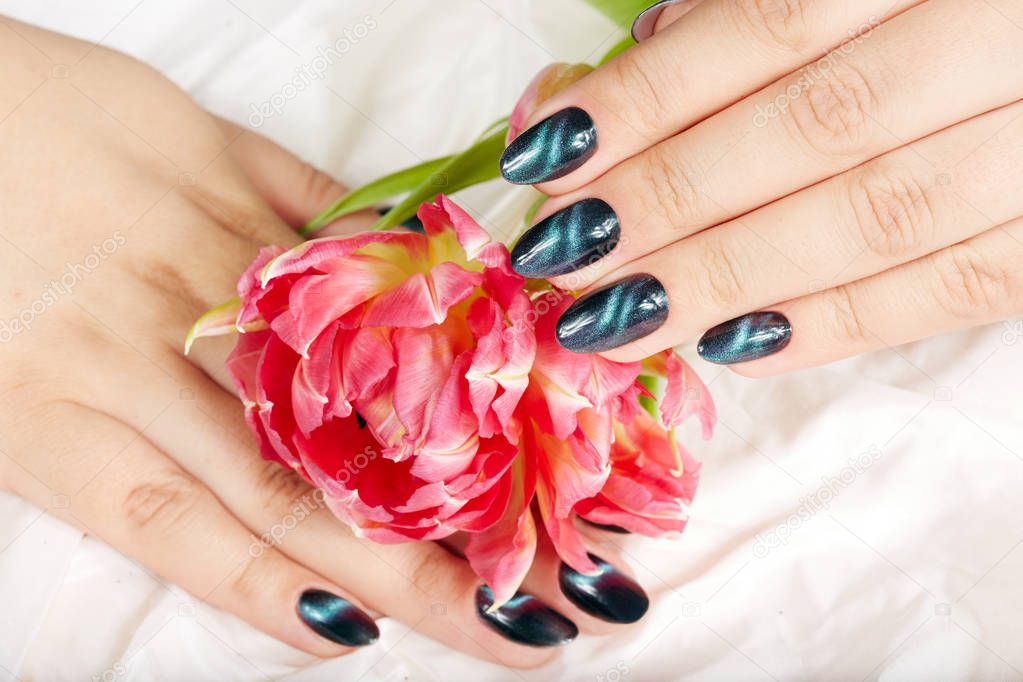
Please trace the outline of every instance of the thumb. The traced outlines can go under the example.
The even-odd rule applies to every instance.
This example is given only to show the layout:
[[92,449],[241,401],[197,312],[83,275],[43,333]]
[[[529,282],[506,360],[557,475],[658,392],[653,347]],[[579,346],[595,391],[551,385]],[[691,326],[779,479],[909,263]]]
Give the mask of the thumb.
[[[329,206],[347,191],[346,187],[336,181],[332,177],[310,165],[266,137],[228,121],[214,117],[230,143],[228,152],[236,161],[260,195],[285,223],[296,229],[300,228],[321,211]],[[340,219],[316,233],[316,236],[349,234],[369,229],[379,216],[367,209]]]

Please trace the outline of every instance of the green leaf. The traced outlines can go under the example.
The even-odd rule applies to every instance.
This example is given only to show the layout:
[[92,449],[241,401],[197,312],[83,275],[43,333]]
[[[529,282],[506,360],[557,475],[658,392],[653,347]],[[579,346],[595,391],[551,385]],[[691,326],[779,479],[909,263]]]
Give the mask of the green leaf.
[[446,163],[437,168],[410,192],[408,196],[392,208],[372,228],[376,230],[385,230],[395,227],[416,214],[419,206],[423,203],[431,200],[439,193],[452,194],[460,190],[499,177],[499,159],[504,150],[508,126],[502,125],[494,132],[482,138],[465,151],[448,159]]
[[[641,395],[637,398],[640,404],[650,415],[656,419],[660,419],[657,399],[646,395]],[[659,392],[659,380],[655,377],[647,375],[640,375],[637,380],[649,391],[656,397]]]
[[387,175],[346,194],[331,206],[316,216],[300,230],[299,234],[306,237],[339,218],[361,210],[410,191],[429,179],[434,174],[452,160],[454,156],[450,156],[426,161],[422,163]]
[[621,27],[628,28],[639,14],[648,7],[653,4],[652,0],[585,0],[592,6]]

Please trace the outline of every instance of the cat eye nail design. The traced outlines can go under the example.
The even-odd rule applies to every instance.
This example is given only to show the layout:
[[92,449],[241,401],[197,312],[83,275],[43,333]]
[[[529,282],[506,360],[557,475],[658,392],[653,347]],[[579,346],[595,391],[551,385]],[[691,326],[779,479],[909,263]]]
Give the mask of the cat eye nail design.
[[324,638],[344,646],[357,647],[369,645],[379,639],[380,633],[375,621],[362,610],[347,600],[323,590],[313,589],[304,592],[298,601],[297,610],[300,617],[311,629]]
[[595,617],[608,622],[623,624],[634,623],[644,616],[649,607],[649,598],[637,582],[605,561],[590,553],[589,557],[597,566],[598,572],[592,576],[580,573],[563,563],[559,569],[559,586],[562,592],[569,600],[583,611]]
[[535,184],[563,177],[582,166],[597,151],[597,132],[592,118],[581,108],[573,107],[561,110],[520,134],[505,150],[500,161],[500,170],[505,179],[515,184]]
[[727,365],[750,361],[779,352],[787,346],[791,339],[792,330],[788,319],[780,313],[770,311],[751,313],[720,324],[709,330],[701,337],[697,347],[698,354],[707,361],[717,364]]
[[621,346],[652,333],[662,325],[668,316],[668,299],[665,289],[655,277],[647,274],[635,274],[580,297],[562,314],[556,325],[556,338],[566,350],[582,353],[600,352]]
[[584,199],[553,214],[528,230],[518,241],[511,253],[511,265],[518,273],[526,277],[545,278],[568,273],[587,266],[606,256],[617,245],[620,234],[620,225],[616,214],[607,203],[599,199]]
[[575,639],[578,634],[578,628],[573,622],[535,597],[521,593],[517,594],[504,605],[492,612],[489,611],[494,602],[493,592],[484,584],[476,592],[476,607],[479,618],[489,627],[508,640],[529,646],[540,647],[548,647],[564,645]]

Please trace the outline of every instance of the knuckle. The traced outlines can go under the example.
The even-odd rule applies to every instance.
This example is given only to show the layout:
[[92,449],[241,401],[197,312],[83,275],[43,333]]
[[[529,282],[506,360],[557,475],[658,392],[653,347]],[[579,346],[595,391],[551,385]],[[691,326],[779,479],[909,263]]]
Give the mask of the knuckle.
[[680,158],[676,158],[663,151],[654,149],[647,156],[643,173],[646,187],[651,188],[651,203],[650,210],[660,215],[666,223],[678,231],[689,233],[696,222],[700,194],[695,170]]
[[299,476],[294,472],[281,466],[276,463],[259,461],[260,470],[258,474],[257,489],[261,491],[264,508],[279,516],[287,513],[298,505],[305,503],[307,498],[312,498],[313,489]]
[[771,47],[795,51],[803,51],[811,44],[814,37],[810,20],[810,0],[737,0],[734,5],[739,20],[743,26]]
[[923,185],[905,170],[890,164],[875,163],[852,177],[849,188],[849,200],[853,210],[855,228],[864,248],[878,257],[889,259],[905,259],[915,253],[935,230],[935,216],[933,190]]
[[967,243],[955,245],[935,254],[934,259],[939,281],[937,296],[945,311],[956,319],[969,320],[982,320],[1012,309],[1020,295],[1019,283],[1007,269],[997,264],[994,259],[987,257],[978,249]]
[[[873,116],[877,109],[877,99],[870,81],[859,69],[848,64],[826,57],[815,64],[801,70],[794,81],[790,81],[785,91],[789,103],[787,120],[799,140],[811,149],[828,156],[857,156],[864,148],[873,129]],[[788,98],[790,91],[794,96]]]
[[721,241],[712,239],[702,246],[697,260],[700,270],[694,280],[700,304],[713,308],[724,307],[729,308],[746,299],[747,286],[740,261],[730,248],[726,247]]
[[609,92],[619,93],[625,99],[620,102],[623,111],[629,112],[625,123],[642,138],[659,138],[665,126],[670,120],[669,114],[673,111],[668,93],[674,90],[660,85],[654,74],[661,73],[665,66],[656,62],[648,55],[635,51],[629,51],[623,58],[611,60],[605,66],[609,80]]
[[438,560],[437,556],[432,550],[439,549],[434,547],[423,547],[428,550],[416,553],[415,559],[411,559],[406,575],[413,588],[425,596],[435,599],[443,599],[451,594],[454,588],[451,580],[452,576],[445,574],[444,567],[444,562]]
[[226,583],[227,591],[235,598],[243,602],[258,599],[265,599],[265,595],[271,591],[273,578],[283,573],[280,564],[284,561],[283,556],[273,549],[257,554],[248,554]]
[[844,344],[861,345],[867,343],[873,336],[865,326],[859,313],[860,305],[850,285],[841,285],[824,292],[824,311],[823,326],[825,333],[825,337],[833,336],[835,341]]
[[304,182],[304,196],[311,204],[324,205],[337,198],[340,193],[340,188],[333,178],[311,165],[306,165],[303,171],[305,175]]
[[158,478],[139,483],[132,487],[124,499],[122,507],[127,521],[135,530],[159,534],[181,527],[198,514],[203,498],[203,487],[195,478],[184,472],[176,471],[164,474]]

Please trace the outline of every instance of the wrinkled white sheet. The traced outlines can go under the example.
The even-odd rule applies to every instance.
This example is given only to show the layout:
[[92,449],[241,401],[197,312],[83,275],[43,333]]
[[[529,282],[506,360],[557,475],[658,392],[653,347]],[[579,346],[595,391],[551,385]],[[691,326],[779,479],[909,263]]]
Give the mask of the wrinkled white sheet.
[[[718,401],[722,420],[715,441],[694,447],[706,467],[691,526],[679,544],[624,539],[624,549],[655,603],[644,623],[614,638],[580,638],[549,668],[520,674],[444,650],[385,618],[380,644],[338,661],[317,662],[210,608],[190,608],[119,554],[15,498],[0,495],[0,679],[219,680],[281,678],[300,680],[574,680],[1023,679],[1023,638],[1018,622],[1023,604],[1023,501],[1023,322],[1017,321],[883,352],[788,377],[752,382],[696,360]],[[460,146],[505,112],[533,73],[548,62],[590,60],[618,38],[611,26],[576,0],[180,0],[107,0],[100,2],[5,0],[0,7],[7,14],[122,49],[158,67],[214,112],[254,126],[351,184]],[[464,201],[499,236],[512,228],[500,217],[524,197],[497,185],[465,194]],[[299,70],[321,69],[319,47],[338,51],[310,86],[297,93],[283,88]],[[256,113],[263,102],[280,103],[279,112]]]

